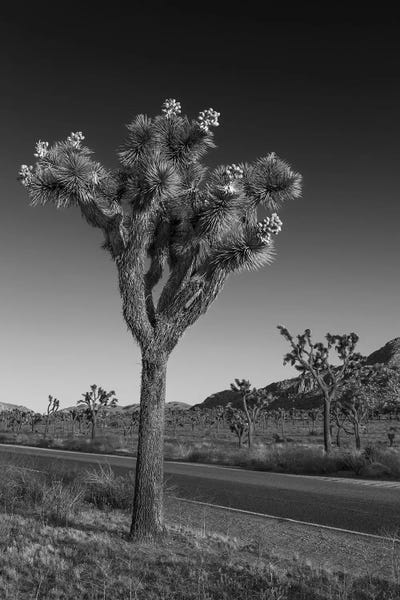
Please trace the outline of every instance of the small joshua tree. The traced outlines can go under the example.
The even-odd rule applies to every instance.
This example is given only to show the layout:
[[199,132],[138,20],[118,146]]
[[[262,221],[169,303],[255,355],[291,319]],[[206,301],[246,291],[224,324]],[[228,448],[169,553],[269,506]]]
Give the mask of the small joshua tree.
[[40,413],[36,413],[32,411],[32,412],[29,413],[28,417],[28,421],[31,428],[31,432],[34,433],[35,429],[35,426],[42,422],[44,416]]
[[230,385],[232,391],[238,392],[242,398],[243,411],[245,415],[247,423],[247,427],[248,447],[251,448],[252,446],[254,434],[254,423],[251,417],[248,406],[248,401],[251,395],[252,391],[250,381],[244,379],[240,380],[236,378],[234,383]]
[[[337,427],[342,429],[348,434],[353,432],[356,449],[361,449],[361,440],[360,433],[361,429],[366,427],[374,411],[380,404],[380,397],[382,392],[381,387],[385,379],[385,370],[382,370],[379,365],[360,365],[360,368],[354,369],[347,381],[344,384],[333,407],[333,411],[335,415]],[[348,432],[345,426],[347,423],[351,426],[352,432]]]
[[[306,329],[304,334],[298,335],[296,341],[285,327],[278,325],[281,334],[289,343],[292,349],[284,358],[284,364],[289,363],[299,371],[303,377],[321,392],[323,396],[324,405],[324,447],[327,454],[331,452],[332,447],[330,423],[331,406],[336,399],[341,386],[348,380],[355,371],[359,370],[363,360],[360,354],[354,351],[359,338],[355,333],[339,335],[326,334],[327,344],[319,342],[313,343],[311,337],[311,329]],[[330,363],[330,355],[334,350],[341,363],[337,368]]]
[[221,425],[223,425],[225,417],[225,407],[221,406],[216,406],[211,409],[211,418],[213,419],[213,423],[216,427],[216,431],[217,437],[219,434]]
[[315,435],[315,427],[316,423],[320,417],[321,416],[321,412],[319,408],[312,408],[314,409],[309,409],[307,412],[308,422],[312,424],[310,429],[309,430],[310,435]]
[[[302,178],[272,152],[251,164],[221,166],[210,171],[200,162],[208,150],[215,146],[212,128],[218,126],[219,113],[211,108],[201,112],[195,120],[181,115],[181,104],[173,99],[164,101],[161,115],[152,118],[139,114],[128,126],[128,137],[118,152],[121,167],[110,172],[92,159],[92,152],[82,144],[84,137],[81,132],[71,134],[66,140],[52,145],[39,140],[36,147],[37,164],[33,167],[22,165],[19,178],[27,190],[33,205],[51,203],[58,207],[77,206],[89,224],[102,230],[105,238],[104,246],[116,264],[125,321],[142,352],[142,373],[139,428],[134,501],[131,533],[135,538],[153,539],[163,531],[163,436],[167,360],[186,329],[197,321],[219,294],[229,274],[242,269],[255,269],[269,264],[273,256],[273,237],[281,230],[281,222],[276,211],[283,202],[300,196]],[[154,289],[164,276],[164,286],[157,303],[153,296]],[[259,222],[258,209],[262,205],[269,215]]]
[[23,425],[29,422],[29,417],[30,411],[26,411],[15,407],[12,411],[8,412],[8,417],[7,421],[9,426],[11,426],[13,432],[20,432]]
[[231,432],[237,436],[239,448],[241,448],[243,444],[243,437],[248,428],[246,415],[243,410],[232,407],[231,403],[227,403],[225,411],[227,422]]
[[49,395],[48,398],[48,404],[45,416],[45,426],[44,437],[46,438],[47,436],[50,422],[50,418],[55,416],[59,408],[60,403],[58,399]]
[[90,386],[90,392],[82,394],[83,398],[77,401],[77,406],[85,406],[87,417],[89,418],[91,425],[91,440],[95,439],[97,421],[102,411],[107,407],[115,407],[118,401],[113,390],[109,392],[107,392],[102,388],[94,384]]
[[388,367],[384,365],[379,365],[377,368],[377,374],[376,378],[379,389],[379,393],[375,393],[376,397],[383,396],[379,403],[382,411],[389,412],[390,415],[395,414],[397,419],[399,418],[400,410],[400,369],[397,367]]
[[73,438],[75,434],[75,424],[76,422],[80,423],[82,416],[82,412],[76,408],[70,408],[68,412],[68,417],[71,423],[71,433]]
[[243,380],[235,379],[235,383],[231,384],[231,390],[240,393],[242,400],[244,413],[246,417],[247,424],[248,446],[250,449],[253,445],[256,423],[262,410],[267,408],[271,401],[271,397],[266,395],[262,390],[258,390],[255,388],[251,388],[251,385],[249,381],[244,379]]

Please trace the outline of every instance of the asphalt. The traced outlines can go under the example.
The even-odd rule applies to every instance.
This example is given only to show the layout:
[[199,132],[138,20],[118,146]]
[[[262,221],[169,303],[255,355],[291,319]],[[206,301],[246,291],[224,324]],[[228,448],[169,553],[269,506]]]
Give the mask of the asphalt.
[[[165,485],[177,496],[260,513],[367,533],[386,535],[400,532],[400,482],[381,482],[317,476],[305,476],[265,472],[202,464],[165,461]],[[135,459],[130,457],[75,452],[0,444],[0,452],[9,452],[58,460],[68,460],[81,467],[89,464],[108,463],[119,472],[135,468]]]

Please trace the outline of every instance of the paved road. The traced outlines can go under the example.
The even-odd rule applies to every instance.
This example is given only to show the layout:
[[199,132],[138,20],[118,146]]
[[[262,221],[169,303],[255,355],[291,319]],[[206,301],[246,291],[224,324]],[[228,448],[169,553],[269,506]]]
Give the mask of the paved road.
[[[381,482],[343,479],[339,478],[290,475],[197,464],[165,461],[165,478],[167,487],[173,488],[174,495],[252,511],[266,514],[369,533],[386,535],[396,530],[400,533],[400,482]],[[0,444],[0,452],[10,452],[32,456],[45,457],[57,460],[64,459],[83,467],[85,463],[108,463],[118,471],[135,468],[135,459],[129,457],[93,454],[7,445]]]

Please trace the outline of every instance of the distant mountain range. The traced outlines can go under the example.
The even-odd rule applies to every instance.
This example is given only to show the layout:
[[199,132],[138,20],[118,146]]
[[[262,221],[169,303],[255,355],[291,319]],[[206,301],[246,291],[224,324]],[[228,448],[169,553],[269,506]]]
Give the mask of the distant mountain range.
[[[292,399],[292,393],[294,397],[299,379],[298,377],[277,381],[259,389],[272,394],[276,399],[271,405],[271,409],[280,408],[288,409],[294,406],[300,409],[309,409],[319,406],[321,402],[319,393],[315,391],[304,395],[304,397],[295,400],[295,405]],[[371,365],[380,363],[388,366],[400,368],[400,336],[386,343],[384,346],[370,354],[367,358],[367,364]],[[201,403],[194,406],[192,408],[196,407],[209,409],[219,406],[226,406],[230,401],[234,407],[240,408],[242,405],[242,399],[240,394],[231,390],[223,390],[208,397]]]
[[0,412],[3,411],[10,411],[14,409],[19,409],[24,411],[35,412],[30,409],[26,408],[25,406],[9,403],[4,402],[0,402]]
[[[107,410],[114,413],[130,413],[138,411],[140,407],[139,403],[128,405],[117,405],[114,407],[109,407]],[[191,405],[181,402],[169,402],[165,405],[167,411],[176,409],[183,410],[191,409]],[[72,406],[65,408],[59,410],[63,411],[69,411],[73,409],[85,410],[85,406],[81,405],[79,406]]]
[[[240,407],[242,402],[240,394],[231,390],[223,390],[208,397],[201,403],[194,405],[181,402],[172,402],[166,403],[166,407],[167,411],[174,410],[188,410],[196,407],[203,408],[213,408],[219,406],[225,406],[230,402],[235,406]],[[298,383],[298,377],[277,381],[260,389],[272,394],[276,399],[271,406],[273,408],[289,408],[293,406],[291,398],[291,393],[295,391]],[[398,337],[388,342],[384,346],[370,354],[367,358],[367,364],[375,364],[380,363],[388,366],[400,368],[400,337]],[[307,394],[302,398],[296,401],[295,407],[302,409],[313,408],[320,404],[320,399],[317,392]],[[123,406],[117,406],[108,410],[114,412],[130,413],[139,410],[139,403]],[[27,411],[35,412],[23,406],[10,403],[0,402],[0,411],[9,411],[16,408]],[[62,411],[67,411],[77,407],[72,405],[72,407],[60,409]],[[77,408],[84,410],[83,406]]]

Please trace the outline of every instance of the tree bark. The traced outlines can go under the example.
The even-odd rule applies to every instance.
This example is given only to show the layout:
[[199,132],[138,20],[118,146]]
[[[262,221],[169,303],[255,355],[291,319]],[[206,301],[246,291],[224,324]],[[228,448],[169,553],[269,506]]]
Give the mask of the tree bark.
[[337,425],[336,440],[336,444],[339,449],[341,446],[341,440],[340,436],[341,432],[341,428],[338,426]]
[[242,442],[243,432],[238,432],[238,444],[239,448],[242,448]]
[[96,423],[96,417],[93,413],[92,415],[91,433],[91,439],[93,440],[95,439]]
[[254,425],[247,405],[247,401],[246,394],[243,394],[242,400],[243,404],[244,411],[245,413],[248,426],[248,430],[247,434],[248,440],[248,447],[251,448],[253,444],[254,430]]
[[358,420],[357,422],[355,419],[354,423],[354,427],[355,443],[356,449],[359,450],[361,449],[361,442],[359,426]]
[[133,538],[139,540],[154,540],[163,533],[163,461],[164,423],[167,357],[159,357],[142,358],[142,372],[139,427],[134,499],[132,521],[130,533]]
[[330,406],[331,402],[329,397],[325,396],[324,403],[324,448],[326,454],[330,454],[332,449],[332,445],[330,427]]

